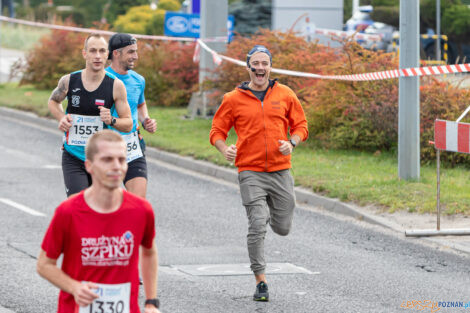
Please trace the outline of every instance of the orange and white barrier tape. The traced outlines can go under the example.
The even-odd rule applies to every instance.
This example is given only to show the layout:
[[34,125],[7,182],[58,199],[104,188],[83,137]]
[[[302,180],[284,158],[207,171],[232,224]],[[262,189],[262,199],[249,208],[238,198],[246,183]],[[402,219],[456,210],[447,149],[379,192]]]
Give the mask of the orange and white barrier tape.
[[[350,81],[367,81],[382,80],[403,77],[426,76],[459,73],[470,72],[470,63],[464,64],[419,67],[391,70],[359,74],[343,75],[324,75],[280,69],[272,68],[271,72],[286,75],[311,78]],[[246,66],[246,62],[238,60],[219,54],[215,51],[207,46],[202,40],[198,39],[197,42],[197,46],[200,46],[211,54],[215,64],[219,65],[222,59],[241,66]],[[196,51],[199,51],[199,47],[197,47]]]

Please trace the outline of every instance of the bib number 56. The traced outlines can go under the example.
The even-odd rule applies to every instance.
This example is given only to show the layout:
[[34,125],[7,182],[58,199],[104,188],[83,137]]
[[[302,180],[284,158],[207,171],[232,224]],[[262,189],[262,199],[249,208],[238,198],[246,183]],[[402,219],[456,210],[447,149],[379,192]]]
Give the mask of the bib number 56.
[[127,152],[130,152],[137,149],[138,147],[136,142],[134,141],[133,143],[129,142],[127,144]]

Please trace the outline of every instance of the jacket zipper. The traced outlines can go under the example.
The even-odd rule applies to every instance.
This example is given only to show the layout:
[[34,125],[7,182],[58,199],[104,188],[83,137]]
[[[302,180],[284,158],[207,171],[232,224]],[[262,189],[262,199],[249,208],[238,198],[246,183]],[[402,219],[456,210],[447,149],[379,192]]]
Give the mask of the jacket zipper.
[[[261,104],[261,106],[263,117],[264,134],[265,138],[265,171],[269,170],[268,169],[267,162],[268,164],[268,156],[267,141],[266,126],[264,110],[264,101],[259,100],[258,98],[251,93],[246,92],[244,91],[246,94],[257,99]],[[269,94],[270,94],[275,85],[275,83],[266,93],[264,99],[266,99],[268,95]]]

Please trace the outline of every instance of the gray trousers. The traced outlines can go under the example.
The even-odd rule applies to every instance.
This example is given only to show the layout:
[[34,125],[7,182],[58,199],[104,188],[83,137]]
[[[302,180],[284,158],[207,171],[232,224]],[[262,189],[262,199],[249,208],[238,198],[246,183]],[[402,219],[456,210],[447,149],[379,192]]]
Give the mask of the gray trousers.
[[295,206],[294,181],[290,171],[288,169],[275,172],[265,172],[243,171],[239,173],[239,177],[240,191],[243,204],[246,209],[248,220],[248,229],[247,242],[251,268],[255,275],[263,274],[265,272],[266,264],[264,257],[264,241],[267,229],[267,224],[269,223],[273,231],[281,236],[285,236],[289,233],[292,223],[293,213]]

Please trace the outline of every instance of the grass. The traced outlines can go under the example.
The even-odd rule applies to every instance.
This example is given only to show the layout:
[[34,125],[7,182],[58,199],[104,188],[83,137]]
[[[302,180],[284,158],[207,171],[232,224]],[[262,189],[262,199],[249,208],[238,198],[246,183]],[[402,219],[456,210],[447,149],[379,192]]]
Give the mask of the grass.
[[38,41],[43,35],[48,34],[50,30],[43,28],[38,28],[29,26],[10,23],[4,22],[0,22],[0,47],[5,48],[26,51],[32,48]]
[[[293,158],[293,172],[297,184],[329,197],[364,205],[372,204],[390,212],[401,210],[412,212],[436,212],[436,165],[421,165],[421,177],[419,181],[404,181],[398,179],[397,156],[391,153],[383,153],[375,154],[362,152],[313,149],[304,145],[296,148]],[[216,149],[210,145],[208,135],[211,125],[211,120],[200,119],[194,120],[185,119],[186,109],[152,107],[149,114],[158,120],[158,132],[152,135],[143,131],[147,144],[161,149],[210,161],[223,166],[230,166]],[[443,167],[441,171],[441,198],[442,210],[447,214],[461,213],[470,214],[470,197],[468,196],[470,188],[470,170],[462,167],[450,168]],[[0,106],[14,107],[35,112],[43,116],[48,116],[47,101],[51,91],[39,91],[30,86],[18,87],[14,84],[0,85]],[[234,143],[237,137],[232,131],[227,142]]]

